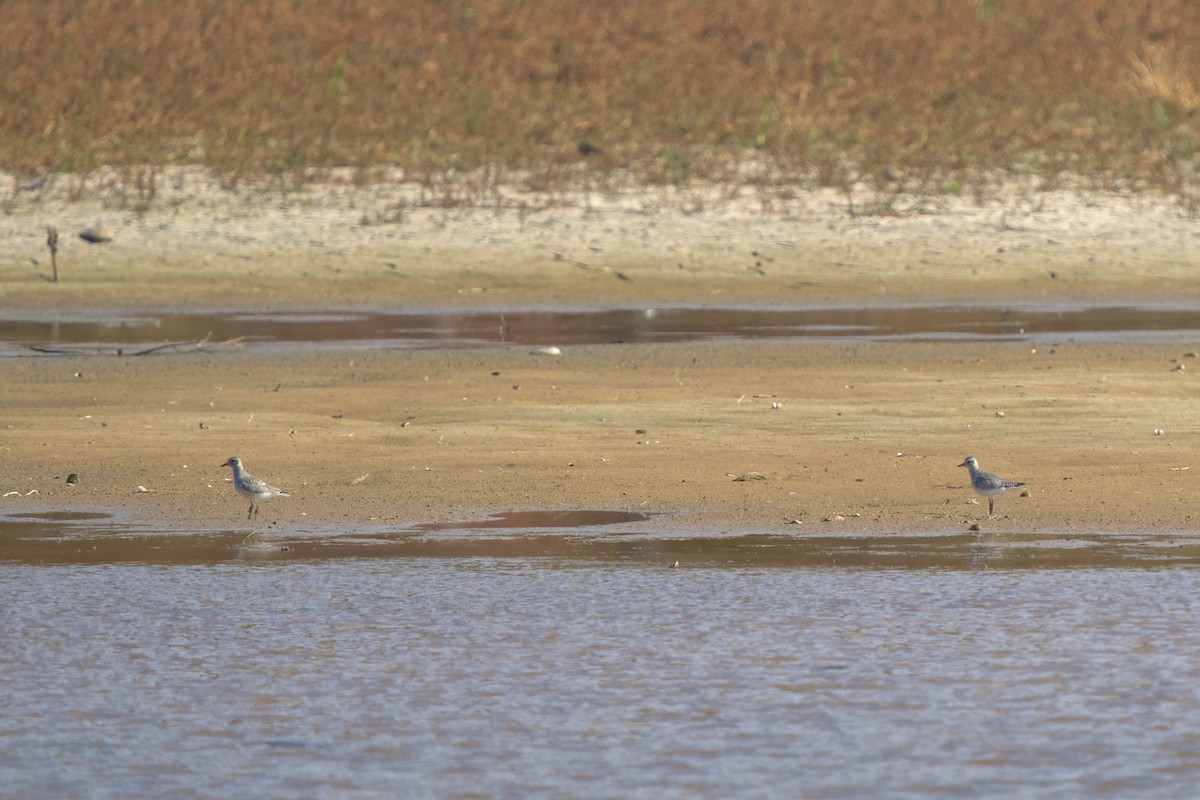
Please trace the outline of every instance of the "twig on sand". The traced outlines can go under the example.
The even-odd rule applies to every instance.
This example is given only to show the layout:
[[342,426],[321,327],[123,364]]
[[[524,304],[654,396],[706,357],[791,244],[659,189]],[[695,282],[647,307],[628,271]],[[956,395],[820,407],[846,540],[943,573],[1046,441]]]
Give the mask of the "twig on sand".
[[607,266],[597,267],[591,265],[585,262],[569,258],[558,252],[553,253],[553,260],[557,262],[566,263],[586,271],[596,273],[608,273],[613,275],[621,281],[629,282],[633,282],[633,279],[619,271],[614,270]]
[[54,283],[58,283],[57,256],[58,232],[56,226],[47,226],[47,245],[50,252],[52,271],[52,278]]

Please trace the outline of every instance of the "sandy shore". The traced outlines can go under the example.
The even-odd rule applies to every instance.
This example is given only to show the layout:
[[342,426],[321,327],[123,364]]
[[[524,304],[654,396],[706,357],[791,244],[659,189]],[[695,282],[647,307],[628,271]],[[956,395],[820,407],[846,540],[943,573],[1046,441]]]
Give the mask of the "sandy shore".
[[[1049,347],[1019,343],[605,345],[566,348],[560,357],[533,356],[528,347],[442,352],[319,353],[273,358],[233,350],[187,355],[11,358],[4,361],[4,513],[107,508],[143,524],[173,529],[237,529],[246,510],[219,466],[231,453],[294,495],[263,506],[260,527],[396,526],[527,509],[624,509],[662,513],[647,529],[792,533],[954,531],[979,521],[987,530],[1192,532],[1199,403],[1188,345],[1063,342]],[[300,191],[222,190],[196,172],[165,173],[151,208],[138,214],[108,186],[69,187],[63,178],[39,190],[14,193],[0,222],[0,300],[5,314],[66,315],[77,309],[524,307],[534,305],[606,306],[926,302],[1197,304],[1200,278],[1190,259],[1200,228],[1166,198],[1013,191],[987,205],[953,197],[900,216],[850,216],[843,196],[821,190],[773,199],[753,190],[647,190],[618,197],[507,195],[499,208],[421,208],[410,187],[333,181]],[[1001,496],[992,521],[956,466],[969,453],[993,471],[1028,483],[1029,497]],[[60,229],[60,284],[50,284],[44,225]],[[97,224],[112,231],[113,242],[89,246],[75,234]]]

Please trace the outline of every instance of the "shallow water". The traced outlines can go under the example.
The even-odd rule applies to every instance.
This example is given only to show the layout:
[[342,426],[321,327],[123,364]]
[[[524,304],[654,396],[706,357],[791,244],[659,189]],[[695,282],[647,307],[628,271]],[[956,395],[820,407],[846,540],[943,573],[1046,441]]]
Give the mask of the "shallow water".
[[689,306],[625,309],[548,309],[506,310],[448,309],[417,313],[372,311],[247,313],[243,312],[128,314],[72,312],[68,315],[29,317],[23,313],[0,315],[0,355],[72,352],[172,352],[160,346],[170,341],[184,347],[201,340],[217,343],[237,339],[246,347],[284,349],[320,344],[342,347],[443,348],[497,345],[577,345],[581,344],[782,339],[809,341],[861,339],[938,339],[971,340],[1003,338],[1033,341],[1111,339],[1157,341],[1191,341],[1200,329],[1200,315],[1192,304],[1170,304],[1124,307],[1094,306],[918,306],[894,305],[839,306],[707,308]]
[[602,510],[510,511],[479,519],[413,523],[407,526],[296,526],[280,529],[195,532],[147,529],[107,513],[85,512],[16,513],[0,515],[0,563],[49,566],[124,563],[171,565],[216,564],[236,560],[379,559],[429,558],[550,559],[696,567],[829,567],[941,569],[1155,568],[1200,566],[1200,540],[1195,535],[1150,533],[1093,535],[992,531],[975,533],[952,531],[926,534],[822,535],[711,531],[679,531],[679,521],[665,530],[651,522],[671,514]]
[[[1190,795],[1200,772],[1200,638],[1195,635],[1200,576],[1191,541],[1130,537],[873,537],[869,539],[641,535],[635,521],[571,530],[493,526],[292,537],[132,532],[113,520],[9,518],[0,523],[0,796],[175,797],[833,797],[896,796],[1180,797]],[[18,543],[64,555],[40,561]]]

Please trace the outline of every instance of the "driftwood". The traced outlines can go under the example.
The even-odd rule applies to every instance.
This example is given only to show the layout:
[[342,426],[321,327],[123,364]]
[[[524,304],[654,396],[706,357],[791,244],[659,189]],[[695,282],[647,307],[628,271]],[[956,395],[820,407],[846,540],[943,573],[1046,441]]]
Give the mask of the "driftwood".
[[178,353],[200,352],[214,348],[228,347],[241,348],[245,337],[237,337],[220,342],[211,342],[211,330],[203,339],[190,341],[170,342],[165,343],[130,353],[129,355],[138,356],[150,355],[167,351]]
[[[135,351],[125,352],[124,348],[118,348],[113,354],[120,356],[141,356],[152,355],[166,352],[177,353],[184,353],[207,352],[220,348],[240,348],[244,342],[244,337],[237,337],[218,342],[211,341],[211,331],[205,338],[198,340],[168,342]],[[30,349],[36,352],[53,355],[94,355],[98,352],[75,349],[46,347],[42,346],[30,346]]]
[[36,352],[52,355],[91,355],[92,353],[80,350],[36,346],[30,345],[29,349]]

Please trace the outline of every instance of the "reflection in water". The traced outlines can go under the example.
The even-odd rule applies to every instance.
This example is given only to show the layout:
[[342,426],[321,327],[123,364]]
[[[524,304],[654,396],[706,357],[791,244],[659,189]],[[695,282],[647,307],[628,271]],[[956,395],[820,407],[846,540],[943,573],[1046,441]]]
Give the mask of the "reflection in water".
[[1193,306],[1108,307],[926,307],[893,305],[872,307],[744,308],[673,307],[652,309],[482,311],[454,309],[433,313],[237,313],[139,315],[45,320],[0,315],[0,342],[10,343],[0,354],[26,353],[25,345],[49,350],[138,348],[167,342],[224,341],[243,338],[247,345],[282,347],[321,343],[348,346],[431,347],[463,347],[505,344],[581,344],[763,339],[821,340],[853,338],[951,339],[1016,338],[1032,340],[1049,337],[1175,340],[1195,337],[1200,318]]
[[[784,545],[765,536],[714,544],[704,568],[668,569],[645,558],[347,558],[258,563],[6,565],[0,586],[1,794],[13,797],[688,797],[1191,797],[1197,778],[1196,688],[1200,683],[1200,639],[1194,635],[1200,572],[1193,569],[1101,569],[777,568],[715,557]],[[975,546],[953,536],[960,557]],[[845,553],[871,549],[865,543],[845,543]]]

